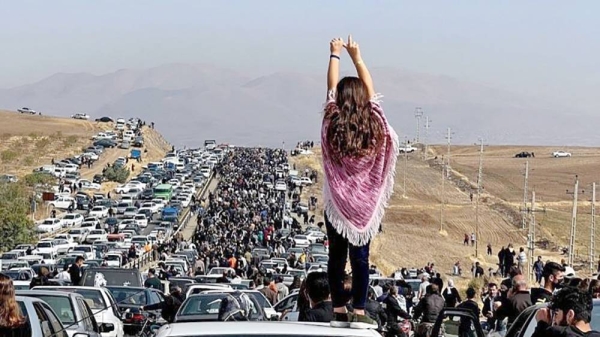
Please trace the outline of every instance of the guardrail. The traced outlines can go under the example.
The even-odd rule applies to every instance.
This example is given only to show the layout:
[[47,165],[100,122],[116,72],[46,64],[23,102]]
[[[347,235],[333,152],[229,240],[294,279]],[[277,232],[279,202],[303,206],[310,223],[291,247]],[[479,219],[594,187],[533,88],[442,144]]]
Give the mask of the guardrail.
[[[154,250],[152,250],[143,253],[139,256],[123,266],[122,268],[129,269],[134,268],[141,269],[146,267],[150,264],[159,260],[158,252]],[[172,232],[170,236],[162,242],[170,242],[173,238],[176,235],[186,227],[190,219],[192,214],[191,207],[187,207],[184,211],[181,216],[181,220],[179,221],[179,225],[176,231]],[[209,176],[205,184],[199,193],[196,194],[196,198],[201,198],[206,192],[211,183],[214,178],[214,170]]]

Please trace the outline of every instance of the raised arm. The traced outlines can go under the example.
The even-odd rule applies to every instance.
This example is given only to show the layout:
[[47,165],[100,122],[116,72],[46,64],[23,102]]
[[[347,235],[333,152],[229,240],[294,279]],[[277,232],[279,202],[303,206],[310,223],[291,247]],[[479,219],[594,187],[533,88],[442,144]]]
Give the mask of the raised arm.
[[375,92],[372,78],[365,64],[362,59],[358,43],[352,40],[352,36],[350,34],[347,42],[344,46],[348,52],[354,64],[357,71],[358,76],[364,83],[366,87],[369,98],[373,98],[375,96]]
[[340,55],[344,44],[342,38],[334,38],[330,43],[330,57],[327,76],[327,91],[328,93],[336,87],[339,80],[339,69]]

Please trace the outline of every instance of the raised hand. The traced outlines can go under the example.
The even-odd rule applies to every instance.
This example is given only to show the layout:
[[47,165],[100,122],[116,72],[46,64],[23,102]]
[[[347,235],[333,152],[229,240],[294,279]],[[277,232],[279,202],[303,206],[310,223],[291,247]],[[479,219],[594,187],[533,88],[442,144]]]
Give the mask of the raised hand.
[[348,53],[351,58],[355,63],[361,60],[361,58],[359,46],[357,42],[353,41],[352,37],[353,36],[349,35],[346,44],[344,44],[344,48],[346,49]]
[[335,38],[331,40],[330,45],[330,50],[331,54],[339,56],[343,47],[344,47],[343,39],[341,38]]

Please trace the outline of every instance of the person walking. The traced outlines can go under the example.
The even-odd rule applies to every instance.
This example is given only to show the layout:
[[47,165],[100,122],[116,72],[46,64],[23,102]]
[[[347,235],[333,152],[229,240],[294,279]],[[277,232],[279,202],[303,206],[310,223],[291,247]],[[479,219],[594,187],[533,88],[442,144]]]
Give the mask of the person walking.
[[[371,76],[361,56],[358,43],[349,36],[345,44],[341,38],[334,38],[330,43],[330,57],[327,80],[327,101],[325,105],[321,134],[323,161],[325,175],[324,190],[325,221],[329,245],[329,257],[328,274],[334,313],[331,327],[377,328],[377,323],[365,313],[369,280],[369,246],[372,239],[379,231],[387,202],[393,191],[395,166],[399,148],[398,136],[388,123],[376,95]],[[339,81],[340,54],[345,47],[358,73],[358,77],[346,77]],[[347,296],[344,290],[344,276],[349,252],[352,272],[352,313],[346,309]],[[366,182],[360,185],[357,181]]]

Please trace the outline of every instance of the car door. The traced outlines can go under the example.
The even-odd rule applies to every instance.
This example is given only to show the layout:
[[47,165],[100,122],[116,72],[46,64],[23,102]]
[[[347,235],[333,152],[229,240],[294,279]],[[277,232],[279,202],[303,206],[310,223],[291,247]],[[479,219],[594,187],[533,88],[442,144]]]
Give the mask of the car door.
[[101,335],[99,331],[99,327],[91,310],[87,304],[83,299],[79,298],[77,300],[77,304],[79,307],[79,311],[82,315],[81,319],[81,323],[84,327],[86,332],[90,333],[90,337],[100,337]]
[[50,307],[46,303],[42,302],[34,302],[33,305],[39,320],[41,327],[43,337],[68,337],[68,336],[62,325]]
[[[471,310],[459,308],[444,308],[440,313],[431,331],[431,336],[454,335],[458,336],[461,322],[463,326],[468,325],[470,328],[470,336],[475,337],[485,337],[484,333],[481,327],[479,319]],[[419,330],[419,324],[416,329]]]

